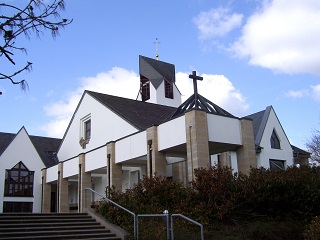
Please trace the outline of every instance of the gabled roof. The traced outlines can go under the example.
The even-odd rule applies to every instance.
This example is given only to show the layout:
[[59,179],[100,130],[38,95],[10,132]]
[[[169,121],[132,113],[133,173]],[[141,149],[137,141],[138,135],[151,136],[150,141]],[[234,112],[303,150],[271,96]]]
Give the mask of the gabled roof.
[[1,156],[3,152],[4,152],[8,145],[9,145],[16,135],[17,134],[9,133],[0,132],[0,156]]
[[[265,129],[266,127],[267,122],[270,115],[271,111],[273,108],[272,106],[268,106],[265,110],[246,116],[245,118],[249,118],[253,120],[253,127],[255,142],[256,146],[259,146]],[[284,130],[283,130],[281,123],[278,118],[274,110],[273,110],[281,128],[282,128],[284,134],[288,141],[289,143],[289,141]]]
[[61,139],[45,137],[35,136],[29,136],[31,141],[33,144],[43,162],[46,167],[50,167],[57,164],[59,162],[57,158],[57,152],[61,143]]
[[[45,166],[48,167],[52,166],[58,163],[58,160],[56,154],[59,147],[61,143],[61,139],[45,137],[28,135],[30,139],[30,140],[38,153]],[[0,132],[0,157],[3,153],[11,143],[18,134],[16,134]],[[23,126],[19,131],[20,133],[20,131],[25,128]]]
[[293,145],[291,145],[293,152],[294,157],[304,157],[309,158],[311,155],[312,154],[308,152]]
[[156,89],[160,86],[161,82],[165,79],[170,82],[175,83],[175,66],[172,64],[160,61],[140,55],[139,58],[139,70],[140,74],[149,79],[152,84],[155,88]]
[[169,119],[172,114],[176,111],[176,108],[172,107],[139,101],[110,95],[94,92],[86,90],[85,93],[87,93],[99,102],[119,116],[135,127],[139,130],[144,130],[153,125],[158,125],[164,122]]
[[255,143],[256,145],[260,145],[260,143],[264,130],[266,126],[269,115],[271,110],[271,106],[268,106],[265,110],[246,116],[245,117],[245,118],[249,118],[253,120],[253,127]]

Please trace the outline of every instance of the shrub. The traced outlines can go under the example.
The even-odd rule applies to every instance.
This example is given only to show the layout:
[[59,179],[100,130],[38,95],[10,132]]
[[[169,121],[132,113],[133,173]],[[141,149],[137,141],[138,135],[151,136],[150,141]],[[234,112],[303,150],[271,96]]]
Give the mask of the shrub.
[[316,216],[306,227],[306,229],[303,234],[305,238],[305,240],[316,240],[320,239],[320,217],[318,216]]

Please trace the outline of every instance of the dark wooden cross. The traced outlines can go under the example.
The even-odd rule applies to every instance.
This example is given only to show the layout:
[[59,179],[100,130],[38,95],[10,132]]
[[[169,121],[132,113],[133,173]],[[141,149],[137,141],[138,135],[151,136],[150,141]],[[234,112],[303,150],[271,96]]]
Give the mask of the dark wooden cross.
[[193,71],[192,74],[189,75],[189,78],[193,79],[194,92],[195,104],[195,108],[198,108],[198,95],[197,84],[197,80],[198,80],[202,81],[203,79],[204,78],[196,75],[196,71]]

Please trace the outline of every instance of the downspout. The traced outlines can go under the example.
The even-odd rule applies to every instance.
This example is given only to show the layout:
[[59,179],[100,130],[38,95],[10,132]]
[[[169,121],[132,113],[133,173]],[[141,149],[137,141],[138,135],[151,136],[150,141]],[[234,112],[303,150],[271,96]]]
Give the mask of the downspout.
[[56,203],[57,207],[56,212],[60,212],[60,207],[59,209],[60,203],[60,196],[59,198],[60,194],[60,171],[58,171],[58,175],[57,188],[57,199]]
[[151,177],[153,176],[152,167],[153,167],[152,164],[152,140],[148,140],[147,145],[148,143],[149,151],[149,174],[150,172],[149,176]]
[[111,179],[111,175],[110,177],[111,171],[110,166],[111,154],[107,154],[107,161],[108,169],[107,173],[108,175],[108,198],[110,198],[110,191],[111,185],[110,186]]
[[78,188],[78,212],[81,212],[81,201],[82,203],[81,198],[81,189],[82,191],[81,186],[82,173],[81,170],[81,164],[79,164],[79,173]]

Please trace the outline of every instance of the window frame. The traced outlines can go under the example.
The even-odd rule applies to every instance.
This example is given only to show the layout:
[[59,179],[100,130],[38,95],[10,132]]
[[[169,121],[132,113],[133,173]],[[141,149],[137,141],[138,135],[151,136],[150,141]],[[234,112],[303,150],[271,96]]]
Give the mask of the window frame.
[[276,133],[275,129],[273,129],[270,139],[270,145],[272,149],[281,149],[281,143],[280,138],[279,138],[277,133]]
[[[286,163],[285,165],[286,161],[285,160],[271,159],[269,159],[269,167],[271,171],[281,171],[286,169]],[[280,166],[281,165],[283,166]]]
[[[84,117],[80,119],[80,138],[79,143],[82,148],[85,149],[87,144],[89,143],[92,136],[92,123],[91,114],[92,113],[88,114]],[[87,127],[90,126],[89,131],[90,129],[89,135],[89,139],[88,136],[88,131]],[[90,125],[88,124],[89,122],[90,124]]]
[[[14,166],[10,169],[6,169],[5,175],[4,188],[4,196],[13,197],[33,197],[34,185],[34,171],[30,171],[25,165],[22,161],[20,161]],[[23,174],[21,173],[27,173],[27,175]],[[18,178],[15,181],[14,178]]]
[[140,88],[141,100],[144,102],[150,99],[150,80],[144,76],[142,75],[140,75]]
[[165,97],[171,99],[175,98],[174,97],[173,90],[173,83],[165,79],[164,80],[164,85]]

